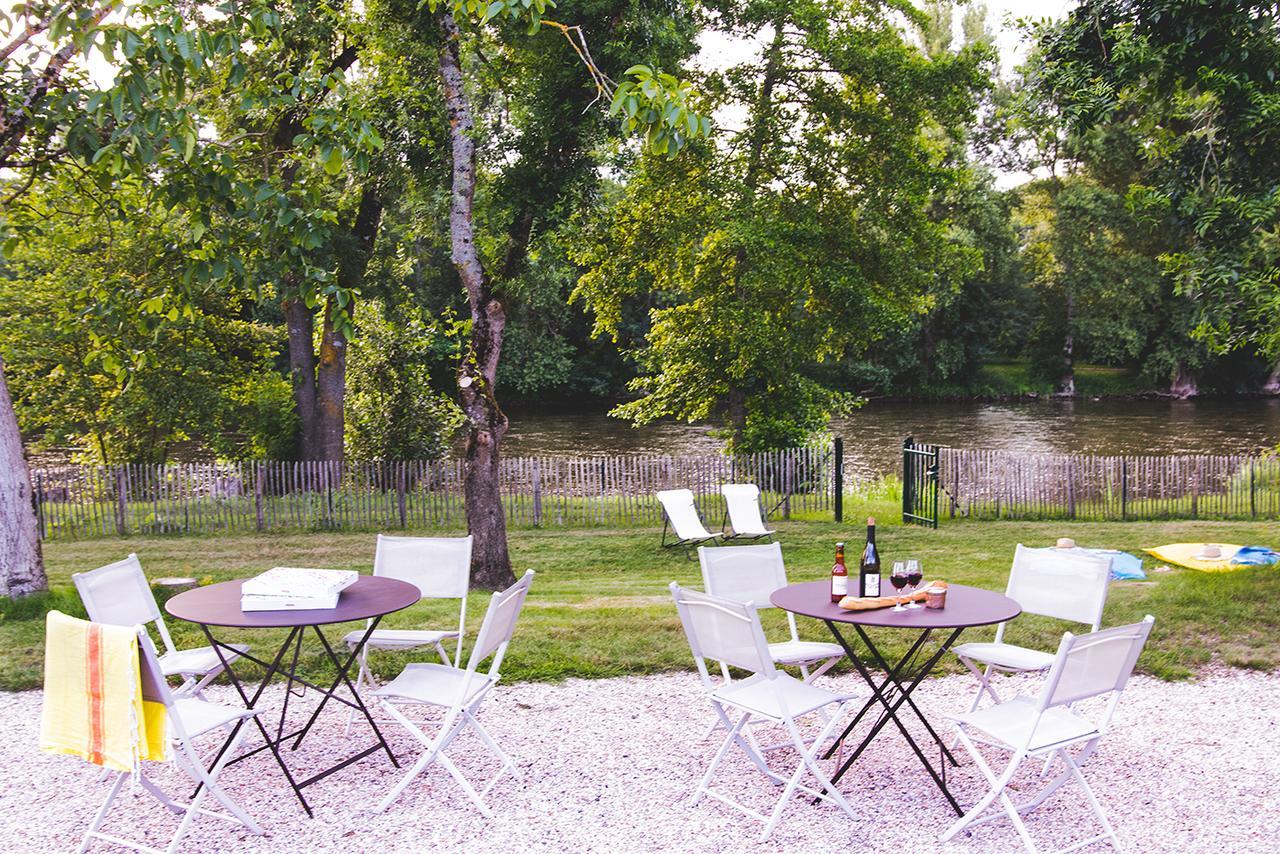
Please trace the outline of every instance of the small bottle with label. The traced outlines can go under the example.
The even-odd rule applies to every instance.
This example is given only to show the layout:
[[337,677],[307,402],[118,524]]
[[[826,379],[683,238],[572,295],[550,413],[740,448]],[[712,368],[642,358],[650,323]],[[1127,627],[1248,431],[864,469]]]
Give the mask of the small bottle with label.
[[848,573],[845,562],[844,551],[844,542],[837,543],[835,561],[831,575],[831,601],[836,604],[848,594]]

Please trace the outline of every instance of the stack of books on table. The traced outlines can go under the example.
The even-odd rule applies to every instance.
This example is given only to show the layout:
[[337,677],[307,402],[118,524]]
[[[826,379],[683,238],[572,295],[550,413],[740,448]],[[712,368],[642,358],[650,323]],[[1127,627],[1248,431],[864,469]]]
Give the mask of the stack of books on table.
[[332,609],[336,607],[341,591],[355,583],[359,574],[354,571],[277,567],[242,583],[241,611]]

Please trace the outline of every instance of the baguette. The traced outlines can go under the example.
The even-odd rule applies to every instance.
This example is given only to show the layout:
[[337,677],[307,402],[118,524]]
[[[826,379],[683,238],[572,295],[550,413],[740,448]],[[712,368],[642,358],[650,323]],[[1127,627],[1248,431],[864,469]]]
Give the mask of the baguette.
[[948,584],[944,581],[933,581],[922,584],[919,589],[910,594],[875,597],[858,597],[846,596],[837,603],[841,609],[852,611],[863,611],[891,607],[900,601],[924,601],[927,595],[927,591],[932,588],[946,589]]

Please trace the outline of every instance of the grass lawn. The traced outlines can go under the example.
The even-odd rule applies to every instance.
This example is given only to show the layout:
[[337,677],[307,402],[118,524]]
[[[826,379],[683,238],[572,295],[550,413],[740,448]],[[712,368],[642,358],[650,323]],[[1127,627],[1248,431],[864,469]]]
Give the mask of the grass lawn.
[[[510,536],[516,573],[531,567],[539,573],[503,669],[507,680],[554,680],[569,677],[596,678],[693,667],[666,585],[673,580],[688,585],[700,584],[698,565],[679,552],[658,549],[659,529],[596,530],[516,530]],[[370,570],[374,539],[369,533],[301,533],[278,535],[128,538],[45,544],[52,592],[18,602],[0,601],[0,689],[38,688],[41,678],[44,612],[52,607],[80,613],[70,575],[137,552],[149,577],[186,575],[215,580],[245,577],[279,564]],[[1148,611],[1156,616],[1155,630],[1139,665],[1143,671],[1166,678],[1186,678],[1211,661],[1266,670],[1280,665],[1280,612],[1272,599],[1278,569],[1257,567],[1219,575],[1180,570],[1156,574],[1148,558],[1148,582],[1114,582],[1104,618],[1107,625],[1139,620]],[[927,576],[994,589],[1004,588],[1015,544],[1044,545],[1069,535],[1083,545],[1131,550],[1177,541],[1216,541],[1280,546],[1280,529],[1275,523],[1201,522],[1078,523],[1074,522],[949,522],[937,530],[881,524],[879,536],[883,560],[912,556],[922,559]],[[777,524],[791,581],[826,578],[836,539],[848,540],[855,555],[864,539],[860,526],[817,521],[786,521]],[[1063,625],[1024,615],[1010,628],[1009,640],[1046,649],[1055,648]],[[450,625],[450,604],[426,603],[388,617],[383,626]],[[169,625],[179,646],[204,645],[198,628],[170,618]],[[264,651],[278,643],[283,633],[245,631],[240,638]],[[477,592],[469,599],[469,633],[474,637],[488,597]],[[409,655],[373,656],[375,670],[393,675]],[[827,640],[825,629],[813,620],[799,619],[802,637]],[[781,613],[768,611],[764,622],[771,636],[784,628]],[[888,650],[903,651],[902,640],[881,629]],[[967,631],[965,640],[988,638],[993,629]],[[317,655],[305,663],[318,675],[325,670]]]

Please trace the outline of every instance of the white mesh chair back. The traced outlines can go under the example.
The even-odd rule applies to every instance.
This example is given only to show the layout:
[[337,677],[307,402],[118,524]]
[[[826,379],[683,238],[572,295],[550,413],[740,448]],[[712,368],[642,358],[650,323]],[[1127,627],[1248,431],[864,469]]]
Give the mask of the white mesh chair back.
[[683,540],[708,539],[713,536],[704,526],[696,508],[692,491],[688,489],[658,491],[657,496],[677,536]]
[[88,572],[73,574],[72,579],[85,607],[90,621],[114,625],[134,625],[147,624],[161,619],[161,614],[136,554],[131,553],[125,559]]
[[748,602],[740,602],[707,594],[681,587],[673,582],[670,586],[690,647],[704,680],[709,678],[705,662],[708,658],[771,678],[777,674],[754,605]]
[[474,671],[478,665],[491,655],[495,658],[489,671],[497,673],[507,646],[513,634],[517,620],[527,596],[534,572],[529,569],[518,582],[505,590],[493,594],[469,661],[468,669]]
[[754,602],[757,608],[773,607],[769,599],[773,592],[787,585],[786,575],[780,543],[761,545],[723,546],[713,548],[699,547],[698,551],[705,591],[711,595],[741,603]]
[[762,518],[759,501],[759,488],[754,484],[724,484],[720,489],[725,499],[727,510],[731,525],[735,534],[761,535],[769,533]]
[[145,700],[161,703],[171,709],[174,704],[174,697],[161,668],[155,647],[146,631],[139,627],[139,658],[142,693]]
[[1086,624],[1096,631],[1100,624],[1107,596],[1111,562],[1109,558],[1068,552],[1054,548],[1032,549],[1019,544],[1016,549],[1006,594],[1018,602],[1024,612]]
[[1067,633],[1062,640],[1041,697],[1041,708],[1065,705],[1109,693],[1123,691],[1152,628],[1154,618],[1149,615],[1141,622],[1077,636]]
[[450,538],[403,537],[378,534],[373,575],[392,578],[413,584],[418,588],[423,598],[464,598],[468,594],[473,537]]

